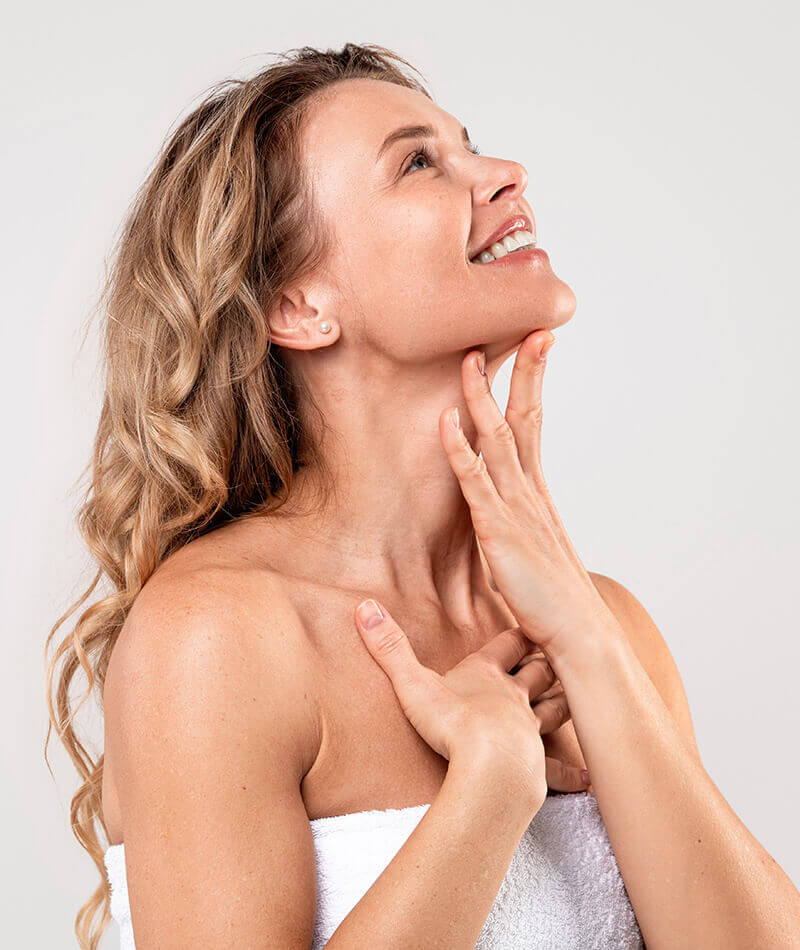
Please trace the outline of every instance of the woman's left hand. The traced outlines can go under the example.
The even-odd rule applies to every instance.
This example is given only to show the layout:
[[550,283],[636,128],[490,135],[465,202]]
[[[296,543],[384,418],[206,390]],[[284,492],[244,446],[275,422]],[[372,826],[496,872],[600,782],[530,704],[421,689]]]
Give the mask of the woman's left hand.
[[470,509],[474,528],[497,587],[524,632],[550,656],[561,655],[593,640],[622,634],[618,622],[598,592],[566,533],[544,480],[541,464],[542,382],[547,359],[541,352],[556,339],[547,329],[530,333],[519,346],[514,365],[505,417],[492,395],[489,379],[478,369],[482,351],[472,350],[462,362],[462,386],[482,456],[477,455],[463,429],[450,423],[451,406],[439,416],[440,439]]

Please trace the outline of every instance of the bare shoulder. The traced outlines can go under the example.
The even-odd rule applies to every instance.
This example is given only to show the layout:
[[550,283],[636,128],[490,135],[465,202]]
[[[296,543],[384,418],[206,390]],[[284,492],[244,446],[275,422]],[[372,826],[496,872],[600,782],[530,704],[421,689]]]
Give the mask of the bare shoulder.
[[638,598],[626,587],[615,579],[599,573],[589,572],[590,577],[599,593],[625,632],[635,654],[678,724],[680,731],[692,753],[700,759],[688,700],[679,670],[666,641],[650,615]]
[[142,946],[258,946],[308,947],[314,929],[315,885],[313,838],[299,785],[313,760],[316,719],[314,693],[306,674],[308,655],[302,648],[303,628],[283,585],[271,574],[214,558],[186,558],[168,562],[148,580],[131,608],[112,653],[104,690],[107,750],[111,753],[132,914]]
[[135,600],[114,647],[104,687],[104,704],[111,729],[125,725],[113,716],[115,702],[123,699],[126,705],[157,692],[184,698],[186,703],[208,702],[218,707],[235,707],[256,721],[261,717],[280,722],[288,740],[295,744],[300,779],[314,761],[318,723],[304,628],[286,585],[277,574],[220,558],[190,556],[168,562],[152,575]]

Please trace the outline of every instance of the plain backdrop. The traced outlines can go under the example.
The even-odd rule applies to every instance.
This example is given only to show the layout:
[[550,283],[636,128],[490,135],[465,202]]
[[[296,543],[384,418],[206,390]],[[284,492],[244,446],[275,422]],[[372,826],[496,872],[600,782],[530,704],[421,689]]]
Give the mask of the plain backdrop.
[[[798,251],[798,12],[788,3],[547,3],[424,5],[192,3],[18,5],[6,15],[2,51],[2,397],[3,583],[2,794],[3,832],[0,943],[13,947],[72,948],[74,913],[97,883],[96,870],[69,831],[69,803],[78,776],[56,739],[50,745],[56,782],[45,768],[44,640],[53,622],[83,590],[94,571],[75,529],[76,482],[87,461],[101,403],[95,332],[80,346],[113,237],[168,128],[219,78],[249,75],[272,61],[271,53],[303,45],[339,48],[346,41],[379,43],[394,49],[420,68],[436,101],[465,124],[483,153],[517,159],[529,170],[528,198],[555,272],[577,293],[578,311],[558,333],[545,380],[544,468],[557,508],[586,567],[621,581],[640,599],[657,623],[682,674],[705,767],[736,813],[796,883],[800,880],[797,808],[798,646]],[[88,718],[89,748],[102,749],[99,713]],[[505,407],[511,359],[495,382],[495,397]],[[113,922],[102,946],[118,946]]]

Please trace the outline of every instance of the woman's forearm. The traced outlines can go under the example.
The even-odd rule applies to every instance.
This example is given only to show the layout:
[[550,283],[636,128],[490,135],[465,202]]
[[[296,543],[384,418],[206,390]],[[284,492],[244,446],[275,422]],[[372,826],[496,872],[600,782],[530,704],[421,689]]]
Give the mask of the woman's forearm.
[[536,812],[524,783],[498,762],[495,756],[478,754],[461,760],[454,756],[436,798],[388,866],[336,929],[326,947],[335,950],[364,950],[379,947],[385,950],[440,947],[449,950],[473,950],[522,836]]
[[[800,894],[786,874],[747,829],[723,797],[692,750],[687,747],[671,715],[624,634],[599,637],[583,649],[548,657],[567,695],[573,724],[590,773],[594,794],[648,950],[684,948],[800,948]],[[740,760],[743,770],[756,767],[749,749],[742,747]],[[733,719],[747,711],[735,709]]]

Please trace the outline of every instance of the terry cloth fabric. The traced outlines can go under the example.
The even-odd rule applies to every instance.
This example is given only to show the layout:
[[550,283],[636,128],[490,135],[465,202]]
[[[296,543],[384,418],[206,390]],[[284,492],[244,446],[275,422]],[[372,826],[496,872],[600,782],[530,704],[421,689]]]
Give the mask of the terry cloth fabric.
[[[523,834],[476,945],[478,950],[642,950],[644,943],[594,796],[589,792],[549,795]],[[323,947],[345,917],[371,887],[422,819],[430,803],[398,809],[364,811],[310,820],[316,857],[317,903],[312,950]],[[111,890],[111,913],[120,928],[120,950],[135,950],[125,871],[124,843],[108,847],[104,857]]]

